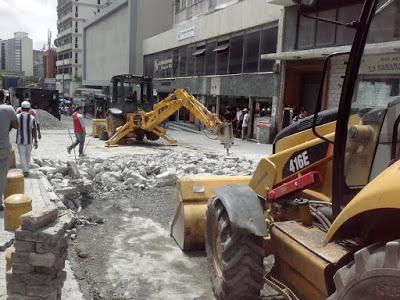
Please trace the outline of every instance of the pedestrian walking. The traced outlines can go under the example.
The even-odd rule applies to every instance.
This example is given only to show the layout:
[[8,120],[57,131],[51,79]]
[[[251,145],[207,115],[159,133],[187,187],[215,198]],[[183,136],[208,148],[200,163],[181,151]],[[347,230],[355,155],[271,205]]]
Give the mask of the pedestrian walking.
[[242,110],[238,107],[236,107],[236,111],[235,120],[236,121],[235,126],[235,136],[240,138],[241,137],[241,133],[243,118],[243,114]]
[[[29,113],[30,114],[35,118],[35,122],[37,133],[38,138],[40,141],[41,137],[41,131],[39,122],[36,111],[32,108],[30,108]],[[22,107],[19,107],[16,112],[16,114],[20,114],[22,111]],[[31,101],[25,100],[29,102]]]
[[248,110],[246,107],[243,111],[242,131],[242,140],[247,140],[248,132],[249,115]]
[[82,116],[83,108],[80,106],[78,106],[72,116],[76,140],[73,144],[68,147],[67,148],[67,152],[70,154],[73,149],[78,145],[79,145],[79,156],[83,156],[86,133],[86,129],[85,128],[83,114]]
[[36,121],[34,116],[30,113],[31,105],[29,101],[23,101],[21,105],[21,113],[17,114],[18,128],[17,133],[17,137],[16,141],[19,155],[20,163],[25,177],[29,176],[29,170],[30,166],[32,146],[33,147],[37,148],[38,144],[36,125]]
[[3,203],[3,198],[9,165],[11,145],[9,136],[9,132],[13,129],[17,129],[18,125],[17,118],[14,109],[10,106],[5,104],[5,95],[4,91],[0,89],[0,210],[4,210]]

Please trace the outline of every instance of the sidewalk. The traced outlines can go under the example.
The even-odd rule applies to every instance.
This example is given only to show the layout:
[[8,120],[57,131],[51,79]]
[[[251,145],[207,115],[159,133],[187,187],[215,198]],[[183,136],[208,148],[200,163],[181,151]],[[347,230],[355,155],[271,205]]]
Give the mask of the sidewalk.
[[[54,207],[54,205],[50,200],[48,193],[42,182],[41,178],[38,173],[32,172],[29,178],[25,178],[25,194],[32,198],[32,208],[35,209],[41,208]],[[79,300],[83,300],[83,296],[80,292],[78,284],[67,261],[65,269],[67,273],[67,279],[63,286],[62,299],[66,300],[70,299]],[[0,300],[6,300],[6,281],[5,277],[6,269],[5,253],[0,250]],[[14,233],[10,232],[4,231],[4,212],[0,212],[0,248],[10,241],[10,240],[14,238]]]

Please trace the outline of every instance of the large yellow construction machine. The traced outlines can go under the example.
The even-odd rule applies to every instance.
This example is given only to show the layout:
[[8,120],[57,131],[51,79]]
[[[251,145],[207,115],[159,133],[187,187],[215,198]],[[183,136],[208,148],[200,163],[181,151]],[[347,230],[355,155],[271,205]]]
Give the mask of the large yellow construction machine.
[[[354,41],[349,52],[331,54],[326,57],[319,96],[314,115],[286,128],[276,137],[273,154],[261,160],[253,175],[246,178],[231,177],[183,178],[178,182],[178,208],[170,232],[184,250],[205,248],[213,290],[217,299],[258,299],[261,291],[266,283],[288,299],[316,300],[321,299],[400,299],[400,170],[398,132],[400,121],[400,91],[398,43],[374,43],[391,29],[399,28],[400,14],[391,14],[399,9],[400,0],[364,0],[360,14],[354,17],[354,21],[343,24],[336,20],[317,19],[315,11],[323,7],[329,7],[330,0],[296,0],[302,16],[349,28],[354,31]],[[342,61],[346,67],[340,101],[338,108],[320,112],[324,86],[329,85],[327,71],[333,61]],[[264,259],[270,256],[274,257],[273,267],[265,270]]]
[[168,136],[166,130],[162,125],[165,122],[174,114],[181,109],[184,108],[194,115],[207,129],[211,134],[216,136],[229,152],[233,136],[231,124],[223,122],[216,113],[211,113],[198,99],[183,89],[177,89],[161,101],[156,103],[151,95],[152,89],[152,79],[134,75],[117,75],[112,78],[112,96],[108,111],[106,130],[109,139],[105,142],[107,146],[114,146],[131,138],[141,141],[145,138],[153,141],[162,138],[170,145],[176,145],[176,140]]

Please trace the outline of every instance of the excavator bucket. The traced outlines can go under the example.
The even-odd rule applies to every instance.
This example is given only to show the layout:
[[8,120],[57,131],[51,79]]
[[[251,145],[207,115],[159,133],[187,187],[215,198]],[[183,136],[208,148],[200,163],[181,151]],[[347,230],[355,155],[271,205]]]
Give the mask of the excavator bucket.
[[214,189],[233,184],[248,185],[252,176],[217,176],[197,177],[193,176],[191,177],[185,177],[178,179],[177,186],[177,208],[171,226],[171,235],[175,240],[180,248],[185,251],[190,250],[204,250],[205,246],[205,218],[208,200],[214,195]]

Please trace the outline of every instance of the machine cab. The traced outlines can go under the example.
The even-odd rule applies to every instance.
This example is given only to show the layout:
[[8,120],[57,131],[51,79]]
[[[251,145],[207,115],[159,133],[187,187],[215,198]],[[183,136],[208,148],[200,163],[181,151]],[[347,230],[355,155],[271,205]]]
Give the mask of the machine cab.
[[109,107],[114,110],[120,110],[120,113],[126,113],[135,112],[139,109],[150,111],[154,102],[152,95],[152,79],[147,77],[139,76],[128,74],[123,74],[112,77],[111,82],[111,99]]

